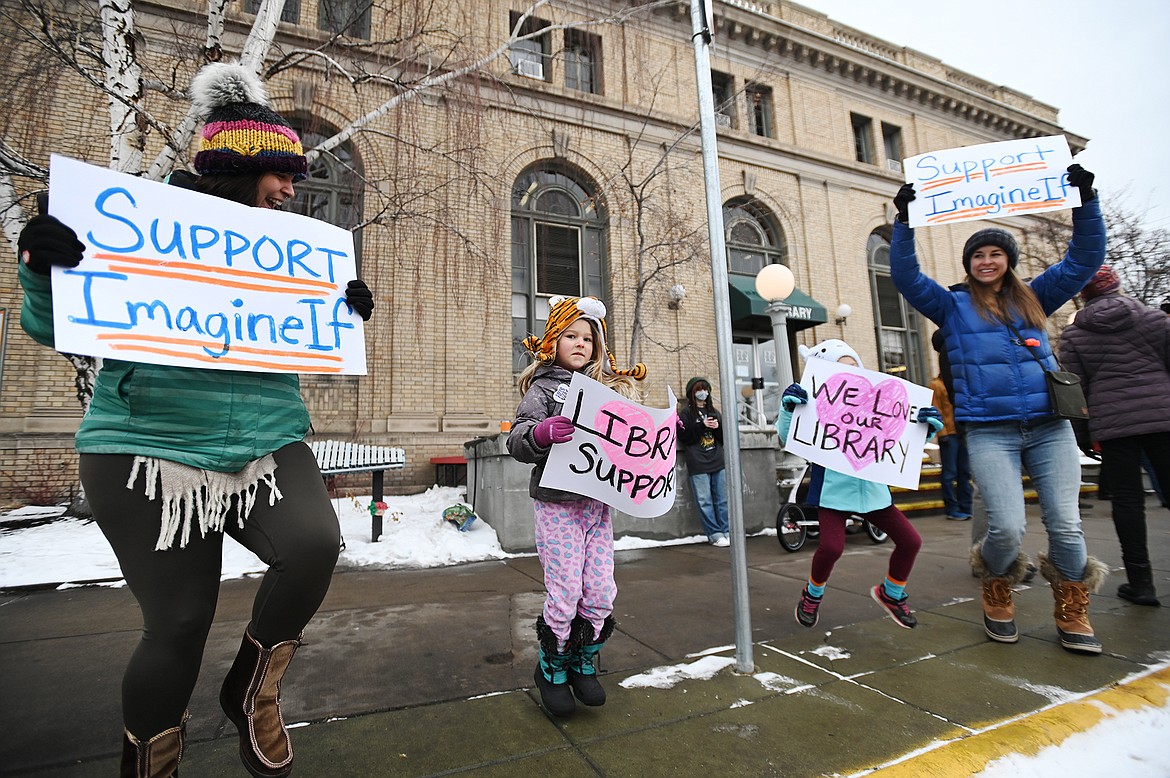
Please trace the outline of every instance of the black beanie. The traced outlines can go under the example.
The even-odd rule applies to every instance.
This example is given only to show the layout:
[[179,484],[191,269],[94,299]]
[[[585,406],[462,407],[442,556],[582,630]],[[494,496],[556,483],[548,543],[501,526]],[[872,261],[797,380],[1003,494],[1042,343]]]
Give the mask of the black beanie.
[[963,249],[962,260],[964,271],[969,274],[971,258],[975,251],[982,247],[990,245],[1003,249],[1008,257],[1009,266],[1012,270],[1017,266],[1019,258],[1019,251],[1015,238],[1009,233],[999,228],[986,228],[971,235],[966,242]]

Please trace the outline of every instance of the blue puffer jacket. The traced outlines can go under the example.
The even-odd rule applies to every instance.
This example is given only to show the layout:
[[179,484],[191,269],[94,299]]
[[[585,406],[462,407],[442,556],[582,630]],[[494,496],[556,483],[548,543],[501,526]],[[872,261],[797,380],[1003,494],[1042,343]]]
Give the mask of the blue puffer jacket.
[[[1034,353],[1042,359],[1046,369],[1059,369],[1045,330],[1027,326],[1021,317],[1012,322],[1020,338],[1001,322],[989,322],[978,314],[965,287],[946,289],[921,272],[915,251],[914,230],[896,220],[891,245],[891,277],[898,290],[912,306],[938,325],[943,334],[953,375],[955,418],[959,422],[1025,421],[1053,415],[1043,370]],[[1106,236],[1098,198],[1072,211],[1073,232],[1065,258],[1036,277],[1030,284],[1046,315],[1051,315],[1084,287],[1104,261]],[[1029,349],[1020,339],[1038,340],[1039,346]]]

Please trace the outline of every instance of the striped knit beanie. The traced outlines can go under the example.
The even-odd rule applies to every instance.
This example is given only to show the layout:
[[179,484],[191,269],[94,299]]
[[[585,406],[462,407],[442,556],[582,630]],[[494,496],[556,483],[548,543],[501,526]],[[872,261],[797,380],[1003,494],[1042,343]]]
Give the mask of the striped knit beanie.
[[645,378],[647,371],[645,364],[637,363],[631,369],[619,370],[614,357],[607,345],[607,334],[605,321],[606,309],[601,301],[593,297],[572,297],[554,296],[549,299],[550,310],[544,334],[541,338],[530,336],[523,341],[524,348],[539,362],[550,365],[555,361],[557,341],[566,328],[579,318],[584,318],[592,323],[601,340],[594,348],[603,350],[608,359],[601,362],[605,371],[616,375],[629,376],[637,380]]
[[233,174],[264,172],[292,174],[295,182],[305,179],[308,169],[300,139],[285,119],[270,109],[263,84],[255,73],[238,64],[214,63],[203,67],[192,81],[190,91],[192,103],[205,120],[200,147],[193,164],[200,175]]

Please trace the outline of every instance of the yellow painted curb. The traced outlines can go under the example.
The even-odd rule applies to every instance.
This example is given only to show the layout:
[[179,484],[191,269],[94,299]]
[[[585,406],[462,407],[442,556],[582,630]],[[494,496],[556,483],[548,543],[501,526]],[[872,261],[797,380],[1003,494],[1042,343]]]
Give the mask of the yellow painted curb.
[[1034,755],[1044,748],[1060,744],[1070,735],[1087,730],[1117,713],[1165,706],[1170,698],[1170,667],[1122,684],[1118,684],[1078,700],[1066,703],[951,741],[892,765],[864,774],[881,778],[908,778],[929,775],[933,778],[967,777],[984,770],[991,761],[1010,754]]

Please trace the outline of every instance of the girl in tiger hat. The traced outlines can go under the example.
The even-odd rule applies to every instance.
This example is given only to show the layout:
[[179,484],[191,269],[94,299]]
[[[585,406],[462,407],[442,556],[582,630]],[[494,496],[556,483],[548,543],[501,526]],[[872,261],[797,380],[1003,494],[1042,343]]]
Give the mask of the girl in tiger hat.
[[569,716],[575,709],[574,695],[583,705],[598,706],[605,703],[605,693],[596,677],[594,659],[613,631],[614,572],[611,508],[599,500],[539,485],[552,445],[569,441],[575,427],[562,411],[573,372],[581,372],[632,400],[642,399],[637,382],[646,376],[646,367],[640,363],[627,370],[619,370],[606,342],[605,307],[599,299],[553,296],[543,337],[530,336],[522,343],[535,360],[521,375],[519,385],[523,394],[508,440],[509,451],[517,461],[534,464],[529,490],[534,502],[536,547],[544,572],[547,599],[536,623],[540,660],[533,676],[546,711],[556,716]]

